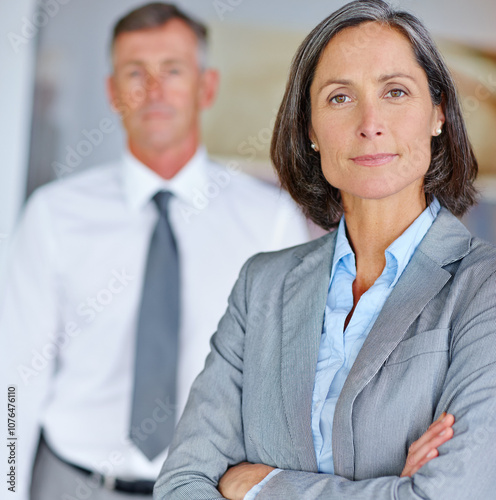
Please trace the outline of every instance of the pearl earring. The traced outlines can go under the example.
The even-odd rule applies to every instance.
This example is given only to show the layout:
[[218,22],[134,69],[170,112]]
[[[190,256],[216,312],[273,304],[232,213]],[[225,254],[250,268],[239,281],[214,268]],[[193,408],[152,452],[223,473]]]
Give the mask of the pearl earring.
[[438,136],[442,133],[442,129],[440,128],[439,127],[436,131],[436,133]]
[[312,149],[317,152],[318,150],[318,148],[315,143],[312,142],[311,145]]

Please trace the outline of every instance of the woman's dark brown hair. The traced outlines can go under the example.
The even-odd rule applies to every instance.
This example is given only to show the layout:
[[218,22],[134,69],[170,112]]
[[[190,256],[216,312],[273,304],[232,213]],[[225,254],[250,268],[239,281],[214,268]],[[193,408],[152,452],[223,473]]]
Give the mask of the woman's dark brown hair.
[[[468,137],[452,77],[428,32],[419,19],[409,13],[395,10],[383,0],[356,0],[344,6],[322,22],[308,35],[299,48],[293,60],[285,93],[277,117],[271,145],[271,157],[282,184],[301,207],[306,215],[318,225],[327,230],[336,226],[343,212],[340,192],[328,183],[322,172],[319,154],[310,148],[309,131],[311,119],[310,87],[323,50],[334,36],[344,29],[372,21],[389,26],[403,34],[410,42],[419,65],[423,68],[427,76],[431,98],[434,105],[442,105],[446,120],[442,134],[432,139],[431,148],[431,162],[424,179],[424,193],[429,204],[435,196],[442,205],[455,215],[460,216],[476,203],[476,190],[473,183],[477,174],[478,166]],[[350,51],[360,50],[360,47],[350,47]]]

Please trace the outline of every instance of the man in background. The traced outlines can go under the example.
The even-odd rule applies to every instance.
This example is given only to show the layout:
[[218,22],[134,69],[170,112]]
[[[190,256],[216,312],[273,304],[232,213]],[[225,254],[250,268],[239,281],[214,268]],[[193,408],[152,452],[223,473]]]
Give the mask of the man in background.
[[214,102],[218,81],[217,72],[206,67],[206,28],[170,4],[152,3],[131,12],[115,25],[112,48],[113,72],[107,83],[112,107],[120,113],[127,136],[127,148],[120,161],[97,167],[38,189],[28,203],[17,232],[0,307],[0,364],[5,388],[15,386],[18,441],[16,453],[16,498],[33,500],[151,498],[153,483],[165,458],[174,427],[185,404],[190,385],[203,366],[208,349],[208,341],[226,307],[228,294],[244,261],[255,252],[273,250],[303,242],[308,237],[304,220],[283,192],[234,170],[223,169],[209,160],[200,135],[200,113]]

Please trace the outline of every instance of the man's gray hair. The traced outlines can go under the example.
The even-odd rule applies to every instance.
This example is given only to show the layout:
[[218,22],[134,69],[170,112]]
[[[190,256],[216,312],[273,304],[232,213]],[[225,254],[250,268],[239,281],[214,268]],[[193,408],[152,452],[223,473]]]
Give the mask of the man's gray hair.
[[146,30],[161,27],[170,21],[175,19],[180,20],[186,24],[195,34],[198,41],[199,55],[198,59],[199,65],[202,70],[206,69],[207,63],[207,53],[208,31],[206,26],[185,13],[173,4],[158,2],[154,2],[142,6],[128,13],[117,22],[113,30],[111,46],[112,50],[118,36],[123,33]]

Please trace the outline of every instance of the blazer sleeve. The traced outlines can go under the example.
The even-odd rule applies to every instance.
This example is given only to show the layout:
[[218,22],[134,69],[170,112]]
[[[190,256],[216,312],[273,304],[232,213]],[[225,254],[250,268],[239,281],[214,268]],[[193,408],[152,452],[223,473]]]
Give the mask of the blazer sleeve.
[[443,392],[436,411],[436,415],[445,410],[455,415],[454,437],[439,448],[440,455],[421,468],[412,478],[383,477],[357,481],[349,480],[338,476],[286,470],[278,474],[268,482],[257,496],[257,500],[317,499],[342,500],[457,500],[494,498],[496,487],[495,465],[496,461],[496,273],[493,273],[480,287],[468,304],[463,313],[454,319],[452,326],[451,361],[443,387]]
[[206,360],[204,369],[193,384],[185,410],[178,424],[168,457],[164,464],[155,486],[154,499],[183,500],[196,500],[224,498],[215,487],[227,468],[246,460],[243,432],[241,405],[246,308],[246,274],[253,256],[243,267],[229,298],[227,311],[219,323],[217,332],[210,338],[211,351]]

